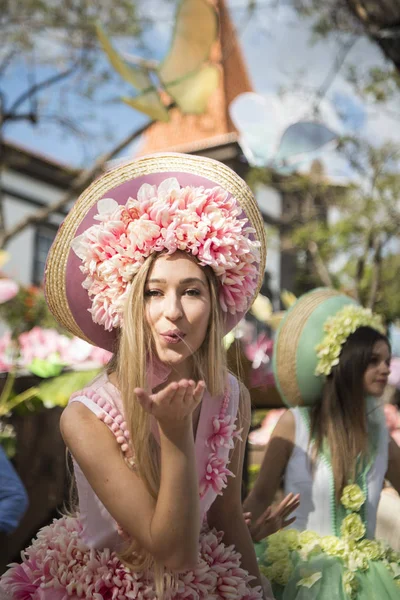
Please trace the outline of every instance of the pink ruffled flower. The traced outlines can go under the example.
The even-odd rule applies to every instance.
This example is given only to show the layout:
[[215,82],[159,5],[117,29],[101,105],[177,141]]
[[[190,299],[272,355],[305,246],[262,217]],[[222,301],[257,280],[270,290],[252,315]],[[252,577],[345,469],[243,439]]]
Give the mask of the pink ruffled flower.
[[[138,600],[155,600],[155,588],[152,572],[133,572],[123,565],[115,553],[108,549],[100,550],[90,549],[81,541],[82,527],[78,518],[62,517],[40,531],[30,547],[25,551],[22,564],[15,564],[2,576],[1,588],[15,600],[76,600],[80,598],[89,598],[95,600],[126,600],[130,598]],[[199,544],[199,560],[195,569],[175,574],[175,587],[166,594],[166,600],[208,600],[221,597],[231,600],[262,600],[262,595],[260,591],[248,585],[252,578],[240,565],[241,557],[232,546],[225,546],[222,542],[223,534],[213,530],[201,532]],[[233,587],[236,591],[233,596]]]
[[90,311],[93,321],[110,330],[121,326],[124,303],[131,280],[150,253],[165,250],[172,253],[178,250],[189,252],[198,259],[202,266],[209,265],[221,280],[220,302],[223,310],[232,314],[245,311],[257,285],[257,264],[259,260],[259,242],[254,240],[254,230],[249,225],[235,199],[221,188],[187,187],[181,188],[176,178],[170,178],[163,181],[158,187],[145,184],[138,190],[137,199],[129,198],[124,206],[109,198],[98,201],[98,213],[94,218],[98,222],[72,241],[71,247],[82,261],[81,270],[85,276],[83,285],[92,300]]
[[0,339],[0,372],[9,372],[13,366],[12,354],[13,354],[11,343],[11,336],[10,332],[6,332]]
[[206,442],[206,445],[210,447],[215,453],[219,448],[224,447],[230,449],[234,448],[234,438],[240,438],[240,432],[236,432],[235,416],[231,415],[228,415],[224,417],[215,416],[212,421],[213,432]]
[[226,466],[226,461],[223,459],[218,457],[216,454],[212,453],[209,457],[204,476],[199,488],[200,496],[204,496],[208,488],[211,487],[218,495],[222,495],[222,491],[227,485],[227,476],[233,476],[233,474]]

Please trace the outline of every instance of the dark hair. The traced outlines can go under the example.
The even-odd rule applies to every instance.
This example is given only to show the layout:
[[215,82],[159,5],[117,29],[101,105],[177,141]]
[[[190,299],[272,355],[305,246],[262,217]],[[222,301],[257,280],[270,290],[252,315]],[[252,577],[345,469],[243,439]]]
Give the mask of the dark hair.
[[311,412],[311,438],[314,442],[314,457],[321,449],[325,438],[330,450],[335,486],[336,499],[339,501],[343,488],[356,474],[356,459],[359,454],[365,457],[368,452],[368,437],[366,413],[366,401],[363,386],[363,377],[371,361],[374,345],[381,340],[386,343],[390,350],[390,344],[386,336],[367,326],[362,326],[350,335],[343,346],[338,363],[326,379],[323,390],[321,401],[316,403]]

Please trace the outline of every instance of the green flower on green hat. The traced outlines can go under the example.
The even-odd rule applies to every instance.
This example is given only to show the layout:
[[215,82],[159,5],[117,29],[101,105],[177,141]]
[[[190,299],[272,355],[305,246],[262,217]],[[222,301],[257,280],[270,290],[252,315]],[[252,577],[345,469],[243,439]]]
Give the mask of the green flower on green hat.
[[320,344],[316,346],[316,350],[318,359],[318,363],[315,371],[315,375],[329,375],[333,367],[339,363],[339,359],[342,347],[348,337],[360,327],[364,326],[368,326],[384,334],[385,330],[381,317],[373,313],[370,309],[364,308],[358,305],[348,304],[333,316],[328,318],[324,325],[325,336]]

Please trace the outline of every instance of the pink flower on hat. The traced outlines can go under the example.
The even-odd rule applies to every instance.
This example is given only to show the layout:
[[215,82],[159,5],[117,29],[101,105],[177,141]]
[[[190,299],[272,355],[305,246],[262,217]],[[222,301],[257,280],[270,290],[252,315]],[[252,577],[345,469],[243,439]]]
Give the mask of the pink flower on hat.
[[154,252],[166,251],[171,254],[177,250],[190,252],[202,266],[210,266],[221,281],[220,303],[223,310],[232,314],[245,311],[257,285],[257,264],[259,260],[259,243],[254,238],[255,231],[249,224],[236,200],[220,187],[209,188],[188,186],[181,188],[176,178],[168,178],[158,186],[143,184],[138,192],[137,199],[129,198],[124,206],[109,197],[97,203],[98,213],[94,218],[98,222],[72,241],[71,247],[82,261],[81,270],[85,276],[83,285],[92,299],[90,311],[93,321],[110,330],[121,326],[124,303],[134,276],[147,257]]

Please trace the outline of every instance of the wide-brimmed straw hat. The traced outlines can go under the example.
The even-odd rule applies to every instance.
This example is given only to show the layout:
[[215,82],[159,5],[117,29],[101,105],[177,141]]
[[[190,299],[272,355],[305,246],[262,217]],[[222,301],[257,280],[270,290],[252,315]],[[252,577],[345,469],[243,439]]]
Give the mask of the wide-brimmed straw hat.
[[325,376],[315,374],[319,360],[317,353],[317,348],[324,338],[324,326],[328,318],[334,316],[346,306],[351,305],[359,306],[355,300],[342,293],[329,288],[317,288],[299,298],[287,312],[278,329],[274,343],[273,367],[276,384],[283,400],[289,406],[296,406],[311,405],[319,400],[322,390]]
[[213,159],[183,154],[163,153],[143,157],[124,164],[102,175],[81,194],[59,229],[48,256],[45,272],[45,292],[49,308],[61,325],[73,334],[95,345],[113,351],[117,332],[122,321],[121,312],[126,290],[142,262],[153,252],[164,250],[185,250],[195,255],[202,265],[209,264],[220,278],[222,293],[220,300],[225,313],[225,328],[227,332],[234,327],[250,307],[262,284],[265,269],[266,247],[264,224],[254,196],[245,182],[227,166]]

